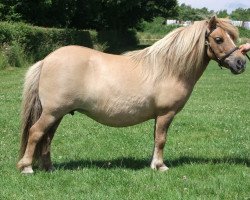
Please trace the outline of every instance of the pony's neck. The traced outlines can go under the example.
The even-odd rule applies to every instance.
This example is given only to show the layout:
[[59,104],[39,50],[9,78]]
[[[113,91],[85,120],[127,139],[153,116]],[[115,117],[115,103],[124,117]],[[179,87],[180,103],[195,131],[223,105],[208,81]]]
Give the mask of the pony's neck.
[[206,55],[205,54],[204,59],[202,65],[194,72],[195,76],[193,78],[194,84],[198,81],[206,69],[210,61],[209,57]]
[[146,75],[145,76],[157,79],[163,79],[170,76],[175,77],[179,79],[186,79],[190,81],[196,82],[200,77],[204,71],[208,63],[206,52],[205,43],[205,33],[207,29],[207,21],[199,21],[201,22],[196,22],[192,25],[188,27],[182,27],[177,29],[170,33],[160,40],[151,46],[145,49],[139,51],[131,52],[127,54],[135,63],[140,65],[142,69],[142,73]]

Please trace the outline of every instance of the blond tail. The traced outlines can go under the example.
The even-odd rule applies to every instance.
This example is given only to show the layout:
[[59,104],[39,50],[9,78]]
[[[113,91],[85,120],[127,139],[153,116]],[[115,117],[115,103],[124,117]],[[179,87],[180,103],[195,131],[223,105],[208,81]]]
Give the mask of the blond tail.
[[40,61],[31,66],[26,75],[23,93],[22,114],[21,112],[22,128],[21,142],[20,153],[20,158],[22,158],[24,154],[27,145],[29,134],[29,130],[34,123],[38,120],[41,115],[42,111],[42,108],[38,93],[39,87],[39,81],[41,70],[41,68],[43,63],[44,62]]

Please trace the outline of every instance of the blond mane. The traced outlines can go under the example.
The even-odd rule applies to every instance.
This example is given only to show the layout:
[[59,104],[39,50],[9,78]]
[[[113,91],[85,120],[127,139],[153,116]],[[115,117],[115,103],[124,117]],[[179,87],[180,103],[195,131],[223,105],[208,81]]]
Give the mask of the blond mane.
[[[204,20],[205,21],[198,21],[188,27],[184,27],[178,28],[168,34],[163,38],[155,43],[151,46],[142,50],[134,51],[126,53],[125,55],[130,57],[134,62],[143,66],[145,70],[144,73],[148,73],[156,75],[158,78],[164,76],[176,76],[178,77],[189,76],[196,72],[200,68],[204,66],[205,52],[205,34],[208,29],[208,21]],[[236,40],[238,36],[238,30],[232,25],[228,19],[217,19],[217,24],[222,28],[229,33],[234,40]]]

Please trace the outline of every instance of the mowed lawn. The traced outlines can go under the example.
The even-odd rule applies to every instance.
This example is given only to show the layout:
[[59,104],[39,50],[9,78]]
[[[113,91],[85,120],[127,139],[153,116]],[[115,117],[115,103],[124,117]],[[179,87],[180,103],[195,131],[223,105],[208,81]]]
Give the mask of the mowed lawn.
[[177,115],[170,128],[167,142],[164,153],[165,161],[170,168],[167,172],[161,172],[153,171],[149,168],[151,155],[153,147],[153,120],[144,123],[136,126],[125,128],[111,128],[97,123],[83,115],[77,113],[73,116],[69,115],[64,118],[55,136],[52,146],[52,158],[56,169],[52,174],[37,170],[34,175],[28,176],[22,175],[16,168],[19,146],[20,108],[23,79],[26,69],[0,70],[0,199],[6,200],[21,199],[52,200],[61,199],[143,199],[171,199],[235,199],[250,200],[250,194],[250,69],[249,63],[245,73],[235,76],[228,70],[220,70],[216,63],[212,62],[197,84],[188,102],[182,111]]

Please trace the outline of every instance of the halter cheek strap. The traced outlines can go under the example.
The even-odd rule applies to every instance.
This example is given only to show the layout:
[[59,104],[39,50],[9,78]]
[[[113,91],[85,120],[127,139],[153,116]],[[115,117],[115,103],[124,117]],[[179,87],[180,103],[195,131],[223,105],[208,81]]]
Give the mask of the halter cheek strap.
[[208,39],[210,35],[216,28],[215,28],[211,30],[207,33],[206,31],[205,39],[206,37],[206,41],[205,45],[209,47],[209,49],[215,57],[219,66],[222,67],[222,65],[225,59],[229,56],[235,51],[239,49],[238,47],[235,47],[226,52],[225,51],[225,55],[221,57],[218,57],[215,53],[210,44]]

